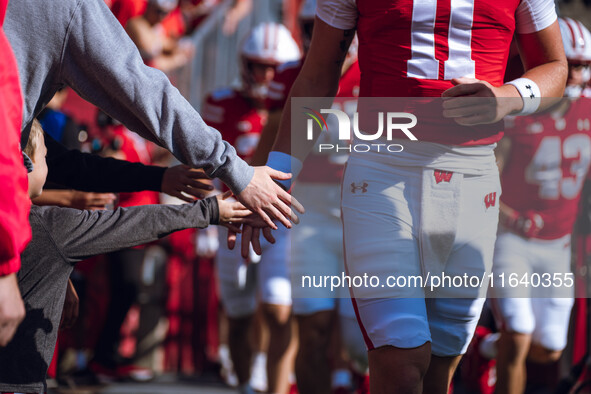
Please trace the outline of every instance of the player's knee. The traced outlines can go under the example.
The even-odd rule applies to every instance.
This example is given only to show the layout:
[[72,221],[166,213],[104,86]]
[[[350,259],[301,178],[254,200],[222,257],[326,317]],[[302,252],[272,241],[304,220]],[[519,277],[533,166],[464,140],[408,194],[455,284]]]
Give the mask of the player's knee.
[[248,330],[252,321],[253,315],[246,315],[248,316],[234,317],[228,317],[228,331],[230,336],[238,336],[247,335]]
[[504,358],[511,359],[524,359],[528,352],[531,342],[531,335],[522,333],[506,331],[502,331],[497,344],[499,352],[499,354],[504,355]]
[[560,358],[562,354],[562,350],[555,350],[544,348],[543,346],[532,344],[530,350],[528,354],[528,359],[533,362],[541,364],[547,364],[557,362]]
[[291,323],[291,308],[289,305],[285,305],[263,304],[262,308],[265,319],[271,330],[284,328],[286,326]]
[[308,353],[313,352],[317,352],[322,349],[327,349],[329,345],[330,339],[331,320],[329,315],[324,313],[317,313],[313,315],[299,318],[298,320],[299,328],[300,352]]
[[532,341],[528,355],[528,359],[534,362],[543,364],[555,362],[559,360],[562,354],[562,350],[566,347],[566,338],[562,338],[554,330],[542,330],[542,333],[536,333],[532,339]]
[[410,349],[403,349],[391,346],[387,346],[369,351],[370,372],[370,379],[379,386],[389,382],[395,381],[398,388],[398,392],[415,392],[420,385],[427,371],[431,356],[430,345],[427,343],[416,348]]

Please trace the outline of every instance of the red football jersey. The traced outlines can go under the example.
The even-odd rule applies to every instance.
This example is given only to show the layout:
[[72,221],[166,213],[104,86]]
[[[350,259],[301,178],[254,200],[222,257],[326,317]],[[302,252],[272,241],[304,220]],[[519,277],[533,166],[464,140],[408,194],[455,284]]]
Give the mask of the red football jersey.
[[581,190],[591,162],[591,144],[590,131],[591,115],[588,102],[582,99],[572,102],[567,112],[562,116],[547,114],[516,118],[513,127],[507,129],[507,135],[511,140],[511,152],[502,173],[501,180],[503,193],[500,200],[522,214],[528,211],[533,211],[542,217],[544,225],[536,237],[542,239],[557,239],[572,232],[577,213]]
[[248,162],[251,158],[258,144],[259,139],[266,120],[266,111],[255,108],[251,102],[236,90],[228,89],[220,89],[208,95],[206,99],[201,113],[204,120],[208,125],[217,129],[222,134],[222,138],[234,146],[239,156],[243,159]]
[[[317,16],[330,25],[340,29],[356,28],[359,40],[359,62],[362,75],[360,97],[440,97],[442,92],[452,87],[451,78],[470,77],[486,81],[497,86],[502,84],[512,38],[516,28],[519,33],[531,33],[545,28],[557,19],[552,1],[543,0],[319,0],[317,10]],[[419,124],[412,130],[419,140],[435,142],[451,145],[467,145],[488,144],[498,141],[502,135],[500,124],[463,127],[450,120],[434,114],[431,106],[425,106],[417,100],[406,100],[404,107],[395,109],[416,114]]]
[[[149,146],[150,142],[142,138],[137,134],[132,132],[123,125],[113,127],[113,134],[114,138],[119,140],[120,144],[120,150],[123,156],[122,159],[131,162],[139,162],[146,165],[152,164],[152,160]],[[159,204],[159,193],[155,191],[146,191],[120,193],[117,206],[126,207],[154,204]]]
[[284,107],[291,88],[303,65],[304,60],[303,58],[299,60],[285,63],[277,67],[276,73],[272,81],[269,86],[265,106],[270,111],[281,109]]

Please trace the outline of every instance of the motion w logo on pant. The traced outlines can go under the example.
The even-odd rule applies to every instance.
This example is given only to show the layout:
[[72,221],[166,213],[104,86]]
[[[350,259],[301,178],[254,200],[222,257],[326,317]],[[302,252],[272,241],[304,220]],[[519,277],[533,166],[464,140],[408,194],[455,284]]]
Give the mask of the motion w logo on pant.
[[496,192],[495,192],[487,194],[484,198],[484,201],[486,209],[495,206],[496,202]]
[[434,175],[436,183],[438,184],[443,181],[446,182],[450,182],[453,172],[438,170],[434,170]]

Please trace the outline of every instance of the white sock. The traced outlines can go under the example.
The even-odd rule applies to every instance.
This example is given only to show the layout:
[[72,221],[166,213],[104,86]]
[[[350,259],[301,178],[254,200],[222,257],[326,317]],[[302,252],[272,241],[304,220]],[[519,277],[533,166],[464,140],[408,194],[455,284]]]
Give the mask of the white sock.
[[486,358],[491,359],[496,358],[497,354],[497,342],[500,336],[500,333],[493,333],[484,337],[479,346],[479,350],[480,354]]
[[218,356],[222,365],[222,366],[231,368],[232,364],[228,345],[224,344],[221,344],[218,349]]
[[352,376],[350,371],[346,369],[337,369],[332,374],[332,381],[331,386],[332,388],[343,387],[350,387],[352,384]]
[[267,356],[265,352],[260,352],[255,355],[252,364],[250,382],[251,387],[259,391],[266,392],[268,387],[267,374],[266,375]]

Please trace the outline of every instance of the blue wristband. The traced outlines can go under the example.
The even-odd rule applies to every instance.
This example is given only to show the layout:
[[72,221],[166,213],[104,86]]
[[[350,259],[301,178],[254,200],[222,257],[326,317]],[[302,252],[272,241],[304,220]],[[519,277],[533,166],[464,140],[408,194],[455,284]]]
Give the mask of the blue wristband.
[[303,167],[303,163],[298,159],[288,154],[281,152],[277,151],[273,151],[269,153],[268,159],[266,165],[269,167],[279,171],[292,174],[292,178],[288,180],[274,180],[278,183],[283,186],[286,190],[290,189],[293,182],[296,178]]

